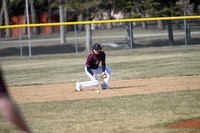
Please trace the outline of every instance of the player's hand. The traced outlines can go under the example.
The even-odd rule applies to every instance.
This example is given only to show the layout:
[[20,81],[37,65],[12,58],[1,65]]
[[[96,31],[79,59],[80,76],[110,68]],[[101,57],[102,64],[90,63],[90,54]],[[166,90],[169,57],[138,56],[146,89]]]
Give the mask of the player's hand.
[[105,79],[107,76],[105,72],[102,72],[101,77],[101,78]]
[[93,74],[94,79],[97,80],[96,75],[97,74]]

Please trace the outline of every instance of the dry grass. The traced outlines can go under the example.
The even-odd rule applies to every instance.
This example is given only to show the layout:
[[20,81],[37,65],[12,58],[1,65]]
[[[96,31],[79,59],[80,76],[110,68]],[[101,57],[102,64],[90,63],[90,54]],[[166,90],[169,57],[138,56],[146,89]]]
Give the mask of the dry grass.
[[[120,97],[88,99],[81,100],[65,101],[21,104],[20,106],[25,116],[33,130],[33,132],[40,133],[81,133],[106,133],[111,132],[120,133],[124,132],[128,133],[137,132],[135,133],[152,132],[165,132],[169,133],[180,132],[186,133],[187,132],[197,132],[200,130],[194,129],[170,129],[166,127],[168,125],[177,121],[182,121],[182,120],[199,118],[200,110],[199,96],[200,90],[196,90],[194,91],[187,91],[173,92],[143,95],[121,96]],[[15,132],[16,130],[3,119],[0,116],[0,128],[2,132]]]
[[[28,103],[19,105],[28,122],[35,133],[68,133],[105,133],[109,132],[122,133],[129,133],[135,132],[139,133],[150,132],[169,132],[199,132],[199,130],[193,129],[169,129],[165,126],[178,120],[199,118],[200,110],[199,98],[200,90],[196,90],[194,91],[182,91],[176,92],[141,95],[124,96],[108,98],[77,100],[52,102],[34,103]],[[112,68],[112,80],[130,79],[137,78],[164,77],[195,75],[200,75],[200,45],[189,45],[187,53],[185,50],[184,45],[180,45],[171,47],[167,46],[157,47],[141,47],[136,49],[131,54],[129,49],[121,50],[107,51],[107,65]],[[20,58],[11,56],[1,58],[1,63],[5,76],[6,81],[8,86],[30,85],[37,84],[48,84],[72,82],[85,80],[87,77],[84,72],[84,65],[88,53],[82,52],[77,56],[73,53],[58,53],[51,55],[45,55],[40,52],[31,59],[25,57],[22,61]],[[0,116],[0,132],[17,132],[17,130]]]
[[[180,46],[166,47],[156,48],[157,51],[155,53],[155,48],[142,48],[138,49],[133,53],[128,52],[124,53],[120,51],[107,51],[107,66],[112,68],[112,80],[117,80],[139,78],[163,77],[170,76],[198,75],[200,71],[200,64],[199,60],[200,56],[199,51],[200,48],[199,45],[190,46],[190,50],[186,53]],[[85,74],[84,70],[85,62],[87,57],[87,53],[83,53],[78,56],[65,55],[49,56],[37,56],[30,59],[16,59],[2,60],[1,64],[5,74],[5,78],[7,82],[8,86],[13,86],[37,84],[44,84],[65,83],[70,82],[83,81],[88,78]],[[166,49],[166,51],[163,50]]]

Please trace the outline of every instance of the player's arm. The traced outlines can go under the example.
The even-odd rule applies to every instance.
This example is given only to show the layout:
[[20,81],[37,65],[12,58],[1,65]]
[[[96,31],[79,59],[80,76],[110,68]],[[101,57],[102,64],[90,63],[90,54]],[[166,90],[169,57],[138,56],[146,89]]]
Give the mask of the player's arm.
[[92,72],[91,68],[92,62],[91,64],[92,60],[92,57],[93,59],[92,54],[89,54],[86,62],[87,71],[93,76],[94,73]]
[[107,76],[105,72],[106,65],[104,65],[106,64],[102,62],[102,71],[101,78],[105,79]]
[[90,67],[86,66],[87,67],[87,71],[93,76],[95,80],[97,80],[96,76],[97,75],[93,73]]
[[102,72],[105,72],[106,66],[105,60],[106,56],[104,52],[102,52]]
[[86,66],[87,67],[87,71],[93,76],[94,73],[92,71],[90,67]]
[[87,71],[93,76],[95,80],[97,80],[96,76],[97,75],[93,73],[91,69],[92,59],[92,57],[93,59],[92,54],[90,54],[87,59],[86,63]]
[[102,65],[102,72],[101,76],[104,80],[107,76],[105,72],[106,67],[105,58],[105,53],[103,52]]
[[106,66],[105,62],[102,62],[102,72],[105,72],[105,68]]

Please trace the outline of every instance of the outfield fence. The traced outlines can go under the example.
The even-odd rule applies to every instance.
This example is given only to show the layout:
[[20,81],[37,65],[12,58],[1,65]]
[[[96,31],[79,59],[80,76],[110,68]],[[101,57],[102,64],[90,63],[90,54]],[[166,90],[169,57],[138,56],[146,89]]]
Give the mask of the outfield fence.
[[[183,49],[187,51],[188,45],[192,45],[199,44],[200,38],[200,16],[181,16],[179,17],[169,17],[147,18],[128,19],[114,20],[89,21],[79,22],[48,23],[34,24],[26,24],[16,25],[0,26],[1,30],[6,28],[17,29],[18,37],[6,38],[0,38],[0,57],[19,56],[21,57],[29,55],[31,57],[35,55],[52,54],[56,54],[75,53],[77,56],[79,52],[84,52],[86,45],[86,35],[85,24],[91,24],[92,28],[92,44],[96,43],[100,43],[105,50],[116,50],[133,52],[135,48],[148,47],[152,47],[169,46],[169,42],[168,27],[167,21],[171,19],[172,23],[174,45],[180,45],[184,47]],[[64,28],[69,27],[73,30],[65,33],[66,38],[66,42],[63,44],[61,44],[60,31],[54,31],[54,33],[42,34],[44,30],[52,28],[57,29],[54,27],[59,27]],[[27,34],[23,36],[23,28],[29,26],[32,34],[32,27],[38,27],[40,34],[38,35],[31,35],[31,38],[29,39]],[[130,33],[133,32],[133,38],[129,38],[128,34],[132,34]],[[158,26],[160,22],[161,27]],[[47,27],[45,29],[42,27]],[[107,26],[110,25],[111,27]],[[60,27],[65,26],[67,27]]]

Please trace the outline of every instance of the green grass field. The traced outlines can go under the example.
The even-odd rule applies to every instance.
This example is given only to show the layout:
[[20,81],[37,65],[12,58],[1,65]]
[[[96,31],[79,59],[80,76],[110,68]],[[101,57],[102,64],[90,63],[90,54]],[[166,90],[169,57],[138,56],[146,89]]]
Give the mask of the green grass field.
[[[156,133],[154,132],[177,133],[200,132],[199,130],[195,129],[170,129],[166,126],[177,122],[200,118],[199,113],[200,115],[200,95],[200,90],[196,90],[194,91],[186,91],[163,93],[143,95],[138,95],[124,96],[108,98],[100,98],[79,100],[65,101],[52,102],[34,103],[20,104],[21,109],[30,125],[35,133],[103,133],[126,133],[134,133],[132,132],[141,133],[147,132]],[[0,128],[2,133],[11,132],[16,132],[14,128],[10,124],[0,117],[1,121],[0,124]]]
[[[172,133],[200,132],[200,130],[194,129],[170,129],[165,126],[181,121],[196,119],[200,119],[200,90],[192,90],[188,91],[184,91],[150,94],[123,96],[119,96],[107,98],[99,98],[76,100],[34,103],[19,104],[20,108],[34,133],[114,133],[147,133],[153,133],[157,132]],[[199,75],[200,73],[200,45],[190,45],[186,53],[184,46],[138,48],[133,53],[116,51],[107,51],[107,66],[112,68],[112,80],[116,80],[161,77],[173,77]],[[37,56],[30,59],[1,59],[1,65],[4,71],[6,82],[8,86],[32,85],[39,84],[49,84],[75,82],[78,80],[85,80],[86,76],[84,72],[84,66],[87,55],[86,53],[80,53],[79,56],[73,56],[70,54],[66,54],[50,56]],[[0,116],[0,132],[4,133],[17,132],[17,130]]]
[[[119,50],[111,51],[107,51],[107,66],[112,68],[112,76],[111,80],[118,80],[140,78],[166,77],[169,76],[181,76],[200,75],[200,45],[190,45],[187,52],[185,51],[184,46],[175,46],[171,47],[167,46],[166,47],[148,48],[143,48],[137,49],[132,53],[129,51],[125,53]],[[58,83],[77,82],[77,80],[83,81],[88,78],[84,71],[84,67],[85,63],[88,53],[80,53],[78,57],[71,54],[50,56],[37,56],[30,59],[22,59],[18,58],[2,60],[1,64],[4,71],[6,81],[8,86],[33,85],[36,84],[53,84]]]

